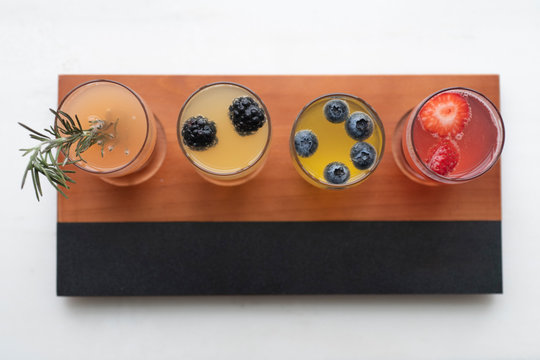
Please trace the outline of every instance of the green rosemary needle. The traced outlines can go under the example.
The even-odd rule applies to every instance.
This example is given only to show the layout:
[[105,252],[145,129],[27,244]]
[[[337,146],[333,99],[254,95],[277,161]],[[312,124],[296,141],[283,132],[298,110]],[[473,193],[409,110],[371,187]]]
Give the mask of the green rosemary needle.
[[[69,183],[76,183],[69,175],[75,171],[63,169],[65,165],[85,161],[81,155],[92,146],[96,144],[101,147],[101,153],[103,157],[105,143],[115,137],[118,119],[115,123],[98,120],[91,120],[89,129],[83,129],[76,114],[74,119],[68,114],[62,111],[57,111],[49,109],[55,116],[55,122],[59,126],[52,126],[48,129],[44,129],[44,133],[39,132],[19,122],[19,125],[28,130],[32,139],[39,141],[37,145],[31,148],[21,149],[23,156],[29,156],[29,160],[23,176],[21,187],[23,189],[27,177],[30,172],[37,200],[43,195],[40,176],[44,176],[49,183],[61,194],[67,198],[62,188],[69,189]],[[68,155],[74,146],[75,159],[69,160]],[[64,161],[59,161],[60,153],[64,153]],[[112,125],[114,128],[112,133],[107,132]]]

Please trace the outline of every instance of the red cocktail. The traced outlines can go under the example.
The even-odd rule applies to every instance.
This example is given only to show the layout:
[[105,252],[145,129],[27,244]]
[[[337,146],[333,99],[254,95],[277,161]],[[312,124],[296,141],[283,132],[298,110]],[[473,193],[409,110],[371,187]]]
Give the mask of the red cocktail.
[[492,102],[479,92],[470,89],[457,87],[441,90],[429,96],[403,117],[396,127],[392,144],[395,161],[403,173],[413,180],[428,185],[445,184],[454,184],[469,181],[480,176],[486,172],[497,162],[504,144],[504,127],[502,119],[497,109]]

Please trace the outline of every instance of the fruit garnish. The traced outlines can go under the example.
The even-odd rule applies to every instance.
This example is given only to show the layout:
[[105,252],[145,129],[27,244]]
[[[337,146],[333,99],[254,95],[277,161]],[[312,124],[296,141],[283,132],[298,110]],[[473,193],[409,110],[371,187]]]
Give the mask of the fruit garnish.
[[352,161],[355,167],[361,170],[365,170],[372,166],[375,161],[377,155],[375,148],[371,145],[367,143],[363,142],[358,142],[351,148],[350,155]]
[[372,135],[374,127],[373,125],[373,121],[369,115],[365,113],[361,112],[353,112],[347,120],[345,124],[345,129],[349,136],[356,140],[360,141],[364,140],[368,138]]
[[455,168],[459,161],[460,155],[459,149],[456,143],[450,140],[444,139],[435,145],[429,150],[429,154],[426,163],[431,170],[436,173],[440,175],[445,176],[451,173]]
[[200,115],[189,118],[183,125],[181,133],[184,144],[193,150],[202,151],[207,149],[217,143],[217,129],[215,123]]
[[300,157],[308,157],[314,154],[318,147],[318,140],[315,134],[310,130],[305,129],[300,131],[295,134],[294,141],[295,149],[297,153]]
[[243,136],[252,134],[263,126],[266,120],[264,111],[255,100],[250,97],[245,96],[234,99],[232,104],[229,107],[229,116],[238,134]]
[[349,114],[349,108],[346,102],[342,100],[338,99],[334,99],[329,101],[325,104],[323,109],[325,116],[327,120],[333,123],[340,123],[344,121],[348,118]]
[[429,133],[443,137],[453,137],[462,132],[464,128],[467,124],[471,116],[471,112],[469,104],[463,96],[457,93],[448,92],[439,94],[430,99],[422,108],[419,113],[419,118],[422,128]]
[[348,180],[350,176],[350,172],[347,166],[340,162],[332,162],[325,167],[324,172],[324,177],[329,183],[336,184],[343,184]]

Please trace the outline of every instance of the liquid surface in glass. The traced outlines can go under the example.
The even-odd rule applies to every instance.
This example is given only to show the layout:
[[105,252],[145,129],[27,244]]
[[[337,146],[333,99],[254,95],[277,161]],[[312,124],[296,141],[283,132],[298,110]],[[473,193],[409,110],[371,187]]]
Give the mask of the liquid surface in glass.
[[[497,121],[498,117],[493,106],[489,104],[480,96],[474,92],[460,89],[456,89],[443,92],[428,100],[418,112],[412,126],[412,141],[417,154],[425,167],[449,179],[470,178],[485,171],[494,161],[498,154],[502,139],[500,126]],[[466,105],[464,113],[469,115],[451,114],[447,129],[451,130],[455,127],[459,126],[455,133],[447,130],[439,134],[422,124],[423,109],[430,106],[435,102],[443,111],[444,101],[450,102],[460,98],[464,100]],[[445,152],[441,149],[437,155],[436,153],[445,142],[450,149]],[[453,99],[449,97],[443,97],[448,94],[459,96]],[[444,114],[439,116],[438,122],[444,119]],[[444,156],[451,157],[447,162]]]
[[[122,167],[131,162],[139,153],[145,142],[148,126],[144,109],[136,96],[126,88],[113,82],[96,82],[87,84],[73,91],[65,100],[60,109],[73,117],[77,115],[83,128],[87,129],[91,125],[90,121],[98,119],[111,123],[117,122],[115,133],[113,125],[106,131],[114,135],[114,139],[106,140],[102,157],[101,146],[95,144],[81,155],[86,162],[78,162],[78,166],[95,171],[113,171]],[[69,157],[75,159],[74,148]]]
[[[334,162],[339,162],[345,165],[350,171],[350,177],[344,185],[355,183],[360,181],[372,172],[383,152],[383,131],[378,120],[378,116],[367,106],[356,98],[347,96],[330,96],[319,99],[307,106],[297,120],[292,136],[302,130],[309,130],[314,133],[318,141],[318,146],[316,151],[308,157],[295,156],[302,168],[319,182],[326,185],[335,185],[328,182],[324,176],[326,166]],[[373,121],[373,134],[363,141],[372,145],[376,152],[377,159],[374,165],[364,170],[357,169],[351,159],[351,149],[358,141],[349,136],[345,128],[346,121],[335,123],[328,121],[324,113],[324,106],[331,99],[339,99],[345,101],[348,105],[350,114],[357,112],[367,113]]]
[[[251,97],[261,108],[265,109],[258,99],[245,88],[231,84],[215,84],[204,88],[193,95],[184,106],[183,110],[180,116],[179,131],[181,132],[184,124],[189,118],[201,115],[216,124],[217,132],[217,144],[204,150],[193,150],[183,143],[181,144],[188,157],[203,170],[223,175],[237,172],[254,164],[263,154],[269,135],[268,114],[266,114],[266,120],[263,126],[253,133],[248,135],[240,135],[235,129],[229,115],[229,107],[237,97]],[[178,134],[181,142],[182,135]]]

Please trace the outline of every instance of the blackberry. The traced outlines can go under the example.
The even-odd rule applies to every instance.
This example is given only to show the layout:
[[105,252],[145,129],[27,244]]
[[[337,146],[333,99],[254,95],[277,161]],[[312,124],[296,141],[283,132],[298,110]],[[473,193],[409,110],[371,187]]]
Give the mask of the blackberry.
[[350,176],[350,172],[347,166],[340,162],[332,162],[325,167],[324,172],[324,177],[329,183],[336,184],[343,184],[348,180]]
[[318,140],[315,134],[311,130],[302,130],[296,133],[294,139],[295,150],[300,157],[308,157],[314,154],[318,147]]
[[374,127],[373,121],[368,114],[361,112],[353,112],[347,120],[345,124],[345,129],[349,136],[358,141],[362,141],[368,138],[372,135]]
[[200,115],[189,118],[183,125],[181,133],[184,144],[193,150],[202,151],[207,149],[217,144],[217,129],[215,123]]
[[253,98],[245,96],[233,99],[233,103],[229,107],[229,116],[238,134],[243,136],[252,134],[262,127],[266,121],[265,112]]
[[358,142],[351,148],[350,155],[352,161],[355,167],[361,170],[365,170],[372,166],[375,161],[377,155],[375,148],[371,145],[367,143],[363,142]]
[[329,101],[324,105],[324,113],[327,120],[333,123],[340,123],[346,120],[349,115],[349,108],[346,102],[342,100],[338,99],[333,99]]

